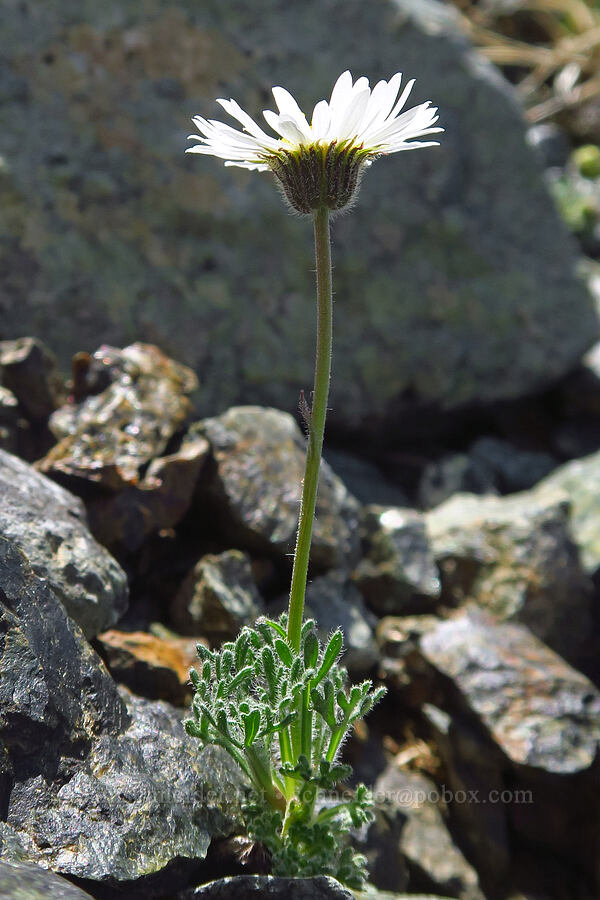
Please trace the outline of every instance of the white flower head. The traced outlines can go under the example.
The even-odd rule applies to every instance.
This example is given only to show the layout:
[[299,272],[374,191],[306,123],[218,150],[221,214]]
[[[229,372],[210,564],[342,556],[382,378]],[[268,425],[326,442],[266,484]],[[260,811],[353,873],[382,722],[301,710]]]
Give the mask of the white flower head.
[[323,205],[334,211],[349,203],[356,191],[362,170],[379,156],[400,151],[439,145],[437,141],[414,140],[445,130],[434,125],[438,120],[437,109],[426,102],[408,110],[404,109],[415,79],[408,82],[400,94],[402,75],[398,72],[387,82],[382,80],[371,89],[367,78],[361,76],[355,83],[350,72],[346,71],[337,80],[329,101],[321,100],[315,105],[310,124],[291,94],[281,86],[271,89],[279,112],[263,111],[264,118],[277,137],[267,134],[233,99],[216,101],[244,128],[239,130],[218,121],[196,116],[193,120],[201,135],[189,135],[198,143],[185,151],[215,156],[225,160],[225,165],[261,171],[272,171],[278,179],[289,202],[300,213],[309,213]]

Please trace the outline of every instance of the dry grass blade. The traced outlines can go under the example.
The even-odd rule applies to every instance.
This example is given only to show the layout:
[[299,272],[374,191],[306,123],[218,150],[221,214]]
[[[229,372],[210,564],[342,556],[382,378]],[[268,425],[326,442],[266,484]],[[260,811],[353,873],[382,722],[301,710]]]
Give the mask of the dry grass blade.
[[600,4],[583,0],[516,0],[512,3],[489,3],[481,7],[475,0],[455,0],[465,31],[486,57],[499,66],[507,68],[528,108],[528,118],[533,122],[539,122],[590,100],[600,95]]

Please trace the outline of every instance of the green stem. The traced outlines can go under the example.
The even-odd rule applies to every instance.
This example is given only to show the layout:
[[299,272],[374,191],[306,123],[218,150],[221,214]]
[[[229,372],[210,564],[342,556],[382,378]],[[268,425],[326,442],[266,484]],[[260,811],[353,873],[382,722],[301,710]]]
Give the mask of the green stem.
[[329,210],[324,204],[314,212],[314,227],[317,281],[317,345],[312,410],[308,418],[308,446],[295,553],[289,602],[287,635],[290,646],[298,652],[300,643],[306,585],[318,484],[330,380],[332,340],[332,285]]
[[248,761],[255,783],[259,790],[263,791],[266,799],[273,808],[280,809],[283,813],[286,808],[286,803],[284,798],[274,786],[272,776],[270,770],[254,747],[249,747],[244,749],[245,756]]

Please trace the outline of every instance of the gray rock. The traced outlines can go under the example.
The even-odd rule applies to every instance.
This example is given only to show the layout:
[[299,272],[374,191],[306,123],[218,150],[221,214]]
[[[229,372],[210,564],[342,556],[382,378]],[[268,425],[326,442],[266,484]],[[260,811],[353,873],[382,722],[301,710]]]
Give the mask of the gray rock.
[[85,510],[81,501],[24,462],[0,449],[0,535],[15,542],[32,561],[36,573],[45,578],[70,615],[89,638],[118,621],[127,606],[128,591],[126,575],[109,553],[95,541],[87,527]]
[[2,21],[2,45],[6,47],[0,136],[4,290],[0,310],[3,337],[41,334],[65,361],[81,347],[94,346],[98,333],[117,346],[139,339],[157,343],[203,375],[202,416],[248,401],[294,410],[299,388],[312,383],[314,327],[311,227],[286,215],[269,175],[230,171],[216,161],[182,155],[191,115],[220,116],[214,98],[226,92],[256,117],[269,102],[269,85],[284,83],[307,109],[326,94],[346,66],[375,80],[397,71],[399,59],[407,76],[417,76],[414,103],[431,98],[441,111],[442,147],[381,161],[367,174],[356,212],[335,222],[336,354],[331,421],[346,426],[382,423],[392,414],[521,396],[557,379],[574,365],[599,332],[586,290],[574,278],[575,249],[542,182],[538,158],[526,144],[522,114],[507,83],[466,44],[448,5],[410,0],[308,0],[304,4],[264,0],[257,7],[244,0],[156,8],[147,0],[101,3],[54,0],[39,19],[24,17],[18,5],[9,4]]
[[54,355],[39,339],[27,337],[9,341],[0,341],[0,365],[2,383],[16,396],[22,410],[27,417],[34,420],[46,420],[65,399],[65,390],[63,381],[58,371]]
[[[374,787],[374,796],[377,804],[381,806],[396,826],[396,854],[404,859],[408,868],[410,890],[430,890],[468,900],[484,900],[477,873],[456,845],[445,822],[439,805],[442,793],[434,782],[422,775],[405,771],[392,763],[378,779]],[[391,869],[389,851],[381,862],[381,867]]]
[[117,733],[125,721],[125,711],[114,683],[78,628],[70,619],[46,580],[40,578],[32,571],[26,558],[15,543],[0,538],[0,616],[4,638],[0,669],[0,744],[7,749],[9,767],[7,774],[11,789],[14,779],[35,772],[52,771],[61,752],[75,754],[77,748],[88,745],[94,736],[107,732]]
[[527,492],[506,497],[482,497],[466,494],[457,495],[426,514],[427,529],[436,561],[441,572],[444,602],[453,607],[470,600],[487,609],[499,619],[523,622],[540,638],[572,661],[587,655],[587,644],[592,628],[591,620],[592,586],[580,563],[578,551],[570,535],[569,504],[564,493],[557,490]]
[[354,573],[354,580],[369,606],[380,614],[402,613],[407,614],[423,612],[435,606],[440,596],[440,580],[425,528],[425,521],[421,515],[409,509],[373,506],[365,508],[362,519],[362,531],[365,553]]
[[49,896],[54,900],[90,900],[91,895],[53,873],[38,866],[22,863],[5,861],[0,859],[0,900],[46,900]]
[[463,615],[439,625],[436,629],[426,632],[421,641],[421,649],[426,659],[455,684],[469,709],[473,711],[508,758],[517,765],[539,768],[555,774],[570,774],[590,769],[595,758],[600,737],[600,693],[585,676],[577,672],[520,626],[509,624],[498,625],[469,615]]
[[543,502],[545,497],[559,491],[567,497],[570,505],[570,533],[579,550],[582,564],[586,572],[592,575],[600,568],[600,510],[598,506],[598,496],[600,492],[600,453],[596,453],[584,459],[580,459],[567,463],[548,476],[539,486],[537,497]]
[[[540,855],[556,852],[582,870],[598,890],[600,879],[598,859],[600,827],[599,780],[597,763],[600,735],[600,693],[591,682],[568,665],[521,626],[495,623],[479,614],[462,615],[426,633],[420,642],[423,656],[442,677],[443,693],[449,714],[458,717],[467,731],[479,731],[479,738],[472,743],[478,749],[462,751],[463,770],[468,768],[470,757],[486,762],[503,791],[492,796],[493,777],[486,777],[482,790],[471,802],[467,794],[470,818],[479,817],[486,808],[498,811],[518,838],[536,846]],[[456,741],[456,732],[446,725],[447,742],[438,742],[447,763],[458,755],[451,747]]]
[[304,879],[286,878],[252,875],[245,875],[220,879],[197,888],[186,896],[186,900],[197,897],[218,900],[246,900],[250,897],[264,897],[285,898],[285,900],[353,900],[353,895],[332,878],[324,876]]
[[[249,406],[232,408],[219,417],[205,419],[190,430],[208,438],[216,464],[215,477],[205,486],[206,500],[213,502],[215,519],[232,544],[262,553],[283,557],[294,550],[305,461],[306,443],[296,422],[289,414],[273,409]],[[358,518],[359,505],[323,460],[321,471],[310,559],[316,567],[323,569],[343,566],[356,560],[359,549]]]
[[234,639],[243,625],[253,625],[255,620],[264,612],[263,603],[254,581],[249,557],[240,551],[233,550],[218,554],[208,554],[200,560],[186,578],[171,605],[170,614],[173,624],[182,634],[206,637],[212,647],[219,647],[223,641]]
[[170,438],[182,427],[192,408],[188,396],[197,386],[197,380],[189,369],[170,359],[154,346],[136,343],[121,350],[103,345],[92,357],[83,355],[74,366],[74,400],[53,413],[49,425],[58,442],[40,462],[39,467],[45,473],[93,483],[117,491],[128,485],[137,485],[141,476],[140,469],[154,458],[162,455]]
[[126,891],[135,884],[146,898],[185,886],[202,861],[212,838],[228,834],[240,827],[239,800],[243,786],[238,770],[220,748],[200,749],[185,733],[178,713],[167,704],[119,694],[107,671],[44,580],[35,575],[16,546],[0,539],[0,629],[4,637],[0,670],[0,798],[2,802],[0,834],[1,858],[33,863],[90,882],[103,882]]
[[33,842],[32,859],[64,875],[110,884],[123,890],[146,879],[148,896],[184,886],[205,856],[212,838],[228,834],[241,826],[239,803],[242,787],[239,770],[220,748],[207,748],[200,752],[185,734],[178,713],[162,701],[152,702],[131,696],[126,699],[131,722],[122,733],[103,735],[93,743],[88,754],[67,779],[50,784],[39,774],[16,784],[11,795],[6,823],[18,834],[22,832]]
[[507,494],[530,489],[558,466],[558,461],[548,453],[526,451],[515,447],[506,441],[490,437],[482,437],[474,443],[466,454],[453,454],[426,466],[419,485],[419,504],[425,508],[435,507],[456,493],[497,494]]
[[315,617],[322,641],[326,640],[336,628],[341,627],[344,635],[344,645],[345,649],[343,663],[351,673],[365,673],[375,665],[379,656],[373,632],[374,616],[367,611],[360,593],[343,571],[334,571],[323,576],[317,577],[308,584],[306,594],[306,616]]

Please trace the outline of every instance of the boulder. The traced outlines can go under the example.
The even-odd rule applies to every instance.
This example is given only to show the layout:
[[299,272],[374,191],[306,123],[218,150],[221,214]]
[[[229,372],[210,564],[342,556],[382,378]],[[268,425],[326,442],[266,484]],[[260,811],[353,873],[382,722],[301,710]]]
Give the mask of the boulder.
[[254,897],[262,897],[285,898],[285,900],[353,900],[353,895],[333,878],[324,876],[300,879],[252,875],[223,878],[201,886],[185,895],[185,900],[192,900],[192,898],[205,898],[209,900],[245,900]]
[[194,898],[206,898],[206,900],[247,900],[254,897],[262,897],[285,898],[285,900],[448,900],[439,896],[390,893],[386,891],[379,891],[370,886],[367,892],[350,891],[328,876],[303,879],[245,875],[233,877],[223,878],[201,886],[192,891],[182,894],[180,900],[194,900]]
[[46,578],[40,578],[30,567],[28,561],[16,543],[0,538],[0,617],[2,621],[3,651],[0,661],[0,745],[6,749],[4,774],[10,784],[16,778],[28,778],[32,773],[48,775],[56,771],[61,754],[88,746],[94,737],[107,732],[117,733],[126,721],[125,709],[114,683],[89,646],[81,631],[69,617]]
[[87,498],[88,516],[93,533],[102,544],[120,555],[133,553],[141,547],[148,537],[160,531],[176,527],[184,518],[191,507],[197,482],[208,455],[208,442],[197,435],[189,437],[184,436],[178,449],[172,453],[152,459],[137,484],[128,485],[115,492],[104,492]]
[[236,0],[162,8],[143,0],[83,5],[75,0],[52,0],[39,18],[10,3],[2,18],[2,115],[0,119],[0,221],[3,240],[0,336],[8,338],[27,333],[45,337],[65,363],[75,351],[95,345],[97,335],[118,346],[139,339],[159,344],[203,375],[201,415],[211,415],[234,404],[257,403],[295,410],[299,388],[312,384],[314,317],[311,228],[286,214],[270,175],[228,170],[218,161],[183,155],[192,114],[224,118],[214,98],[232,95],[256,118],[271,103],[270,85],[285,84],[309,112],[346,67],[373,80],[390,77],[401,62],[406,75],[418,79],[410,102],[434,101],[445,129],[441,147],[381,160],[367,173],[355,213],[334,223],[336,361],[330,424],[375,429],[393,415],[403,432],[436,422],[438,410],[520,396],[542,388],[571,369],[599,333],[590,298],[574,274],[576,250],[549,196],[512,89],[467,43],[448,4],[407,0],[308,0],[300,5],[281,0]]
[[184,732],[179,713],[167,704],[122,694],[44,579],[37,577],[16,545],[0,538],[0,631],[4,637],[0,666],[0,855],[3,860],[35,863],[81,881],[91,888],[99,883],[133,897],[148,897],[185,887],[201,867],[212,838],[226,835],[240,828],[240,796],[244,787],[238,769],[220,748],[200,749]]
[[0,449],[0,536],[14,541],[31,560],[36,573],[47,580],[50,587],[72,618],[89,638],[117,622],[127,607],[128,591],[126,575],[119,565],[105,549],[97,543],[88,529],[85,510],[82,501],[40,473],[30,465]]
[[[472,758],[475,770],[489,769],[473,794],[454,795],[454,806],[460,815],[471,817],[472,830],[486,831],[481,820],[491,810],[513,835],[513,839],[536,847],[538,854],[559,853],[563,860],[580,867],[598,891],[600,884],[600,820],[598,755],[600,736],[600,693],[593,684],[518,624],[498,624],[477,612],[456,617],[425,633],[421,640],[421,654],[440,676],[441,695],[450,717],[459,720],[458,731],[450,721],[438,723],[438,733],[446,738],[437,742],[449,770],[455,769],[455,785],[460,782],[460,771],[468,770]],[[483,866],[489,867],[491,856],[487,847]]]
[[577,547],[571,538],[568,500],[564,491],[555,490],[525,492],[505,497],[482,497],[469,494],[458,494],[426,514],[427,530],[434,556],[441,573],[443,601],[447,606],[456,606],[471,600],[501,620],[522,622],[558,652],[576,663],[588,658],[592,623],[593,587],[581,564]]
[[[203,420],[192,427],[190,433],[203,435],[210,444],[215,464],[213,472],[207,474],[200,492],[197,515],[209,516],[213,528],[218,527],[224,540],[235,546],[283,559],[294,551],[306,454],[306,443],[298,425],[291,415],[274,409],[249,406],[232,408],[220,416]],[[358,514],[359,505],[326,463],[322,461],[310,560],[317,569],[340,567],[355,562],[359,552]]]

